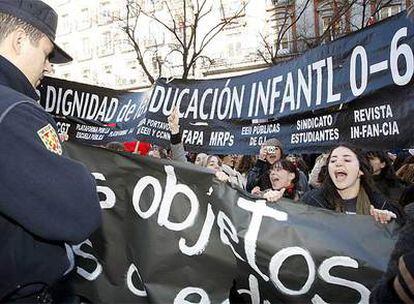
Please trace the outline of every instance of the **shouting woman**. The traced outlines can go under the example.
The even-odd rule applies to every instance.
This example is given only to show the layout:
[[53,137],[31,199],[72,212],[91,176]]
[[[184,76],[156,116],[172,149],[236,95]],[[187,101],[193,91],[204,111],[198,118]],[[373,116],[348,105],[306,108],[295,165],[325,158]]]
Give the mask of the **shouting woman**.
[[350,214],[372,215],[376,221],[383,223],[387,223],[393,218],[397,218],[402,221],[400,209],[395,205],[387,200],[380,194],[373,190],[370,171],[370,166],[367,160],[360,151],[344,145],[341,145],[331,150],[327,160],[328,173],[321,187],[306,193],[302,199],[306,204]]
[[258,186],[252,189],[252,194],[255,194],[264,198],[271,202],[277,201],[283,197],[298,201],[300,196],[300,192],[298,190],[299,172],[295,165],[291,162],[284,159],[274,163],[268,172],[268,178],[270,182],[270,186],[266,189],[262,189]]

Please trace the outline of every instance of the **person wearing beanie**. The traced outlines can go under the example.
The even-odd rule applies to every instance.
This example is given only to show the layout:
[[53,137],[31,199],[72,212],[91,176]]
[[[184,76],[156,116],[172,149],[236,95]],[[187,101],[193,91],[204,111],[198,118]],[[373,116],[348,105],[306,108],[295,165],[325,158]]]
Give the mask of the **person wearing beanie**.
[[268,170],[278,161],[283,157],[283,148],[281,142],[275,138],[271,138],[264,142],[261,147],[258,158],[256,162],[254,167],[248,172],[247,176],[246,191],[251,192],[255,187],[259,187],[262,191],[270,188],[270,182],[269,178],[266,178]]

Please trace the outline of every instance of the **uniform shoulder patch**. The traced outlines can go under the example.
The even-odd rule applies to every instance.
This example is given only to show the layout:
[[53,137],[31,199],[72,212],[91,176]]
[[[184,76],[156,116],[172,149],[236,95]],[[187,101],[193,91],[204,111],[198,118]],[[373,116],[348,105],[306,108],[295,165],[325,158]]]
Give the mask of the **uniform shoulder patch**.
[[59,155],[62,155],[62,148],[57,134],[55,130],[51,124],[49,124],[37,131],[37,133],[45,146],[48,150],[55,153]]

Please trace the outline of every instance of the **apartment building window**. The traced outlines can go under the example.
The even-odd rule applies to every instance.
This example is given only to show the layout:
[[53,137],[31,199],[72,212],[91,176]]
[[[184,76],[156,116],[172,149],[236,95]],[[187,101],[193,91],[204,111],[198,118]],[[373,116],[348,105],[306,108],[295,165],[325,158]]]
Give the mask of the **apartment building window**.
[[222,16],[223,18],[227,18],[231,17],[240,12],[239,16],[244,16],[245,14],[245,8],[243,8],[244,4],[245,6],[245,1],[241,0],[231,0],[224,2],[222,5]]
[[241,52],[242,46],[240,41],[232,41],[227,44],[227,54],[226,54],[230,59],[234,57],[239,57],[243,54]]
[[393,4],[388,6],[387,6],[380,9],[378,19],[381,20],[385,19],[399,13],[401,10],[401,4]]
[[342,35],[346,33],[350,23],[349,17],[347,14],[343,14],[338,18],[334,19],[335,13],[333,4],[329,1],[325,1],[320,3],[317,10],[319,21],[319,34],[320,36],[324,35],[324,41],[330,41],[334,40],[338,38]]
[[290,29],[283,34],[283,35],[279,41],[277,41],[279,36],[278,36],[280,32],[282,32],[286,30],[287,25],[283,26],[283,27],[281,26],[279,27],[276,35],[276,39],[275,43],[279,45],[276,45],[274,46],[278,48],[278,52],[284,52],[289,51],[290,48],[289,47]]
[[127,62],[127,68],[131,71],[136,71],[138,67],[138,63],[137,60],[133,59],[135,60],[131,60]]
[[106,65],[103,67],[104,73],[108,74],[112,74],[112,65]]
[[71,23],[70,15],[67,13],[61,15],[61,19],[59,19],[59,32],[61,35],[65,35],[71,33],[72,28],[72,21]]
[[269,31],[266,40],[269,44],[271,43],[273,44],[274,52],[277,54],[288,54],[291,50],[293,38],[293,26],[291,26],[292,22],[293,15],[292,13],[293,7],[287,7],[284,5],[273,8],[272,15],[268,22],[269,22]]
[[137,60],[130,60],[125,63],[126,65],[126,71],[117,77],[117,84],[120,85],[132,85],[136,83],[137,83],[139,75],[138,70],[138,64]]
[[118,33],[115,37],[116,45],[116,50],[117,52],[126,53],[133,51],[134,51],[134,47],[133,47],[132,43],[128,37],[125,37],[125,34],[123,33],[119,34]]
[[85,7],[80,10],[80,15],[78,19],[77,30],[84,30],[90,28],[92,25],[92,20],[89,8]]
[[101,56],[106,56],[114,54],[114,47],[112,37],[112,33],[109,31],[107,31],[102,33],[98,49],[98,56],[103,57]]
[[92,48],[91,41],[89,37],[83,37],[81,40],[81,51],[79,55],[78,56],[79,61],[86,60],[92,59]]
[[113,16],[111,12],[111,6],[109,1],[103,1],[99,3],[98,16],[98,25],[102,25],[109,24],[111,21],[112,23]]
[[153,9],[157,8],[158,10],[162,8],[162,0],[145,0],[144,3],[144,7],[147,9]]
[[85,68],[83,69],[82,69],[81,73],[81,77],[84,79],[89,80],[91,76],[91,70],[89,68]]
[[[331,14],[325,14],[320,17],[321,30],[320,35],[325,35],[325,41],[332,41],[336,39],[340,36],[343,31],[342,32],[341,26],[343,22],[342,18],[334,22]],[[345,16],[342,17],[345,18]]]

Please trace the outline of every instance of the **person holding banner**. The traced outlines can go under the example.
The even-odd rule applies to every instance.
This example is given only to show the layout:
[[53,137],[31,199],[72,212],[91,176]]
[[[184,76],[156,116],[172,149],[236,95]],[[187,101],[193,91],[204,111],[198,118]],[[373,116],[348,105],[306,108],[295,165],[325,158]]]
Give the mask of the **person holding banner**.
[[[255,191],[259,190],[263,190],[271,188],[269,177],[269,169],[277,162],[284,157],[282,146],[282,144],[279,140],[275,138],[271,138],[266,141],[262,146],[259,153],[259,156],[254,167],[250,170],[247,176],[246,190],[251,193],[255,188]],[[304,193],[309,190],[308,180],[303,172],[299,170],[299,174],[298,189]]]
[[361,151],[354,149],[349,146],[342,145],[332,149],[328,156],[327,161],[328,173],[321,187],[308,192],[303,196],[302,201],[307,204],[317,207],[334,210],[341,213],[369,215],[373,216],[375,220],[384,224],[395,218],[399,221],[403,220],[401,211],[398,206],[387,200],[380,194],[373,190],[369,163]]
[[70,245],[78,244],[85,240],[97,229],[101,222],[101,212],[94,179],[85,166],[66,157],[57,133],[57,127],[52,117],[41,108],[36,101],[39,97],[35,90],[45,72],[50,72],[52,68],[51,63],[62,63],[70,61],[71,57],[54,43],[58,17],[53,9],[40,0],[0,0],[0,174],[1,178],[0,197],[0,240],[1,244],[0,257],[0,302],[52,303],[51,288],[74,268],[74,255]]
[[271,185],[271,188],[267,189],[262,189],[265,191],[261,191],[257,187],[253,189],[252,194],[258,195],[264,198],[270,202],[276,202],[282,197],[290,199],[296,201],[298,201],[300,197],[300,191],[298,191],[299,171],[293,163],[285,159],[283,159],[273,165],[269,171],[269,177]]

